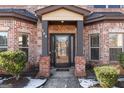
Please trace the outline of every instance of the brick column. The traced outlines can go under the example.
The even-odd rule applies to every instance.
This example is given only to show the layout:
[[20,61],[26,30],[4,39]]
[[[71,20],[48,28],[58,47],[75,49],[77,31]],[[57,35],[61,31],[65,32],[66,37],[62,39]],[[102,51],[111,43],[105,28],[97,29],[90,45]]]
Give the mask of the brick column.
[[42,30],[43,28],[42,37],[42,57],[40,57],[39,64],[39,71],[38,76],[47,77],[51,76],[50,75],[50,57],[48,53],[48,21],[42,21]]
[[83,57],[79,56],[76,56],[75,59],[75,76],[77,77],[81,77],[86,76],[85,67],[86,62],[85,57],[81,56]]
[[77,21],[77,32],[76,36],[77,40],[76,46],[76,50],[75,63],[75,76],[80,77],[82,77],[86,75],[85,68],[86,61],[84,56],[83,49],[83,33],[84,25],[83,21]]
[[41,77],[39,76],[44,77],[49,77],[50,75],[50,57],[48,56],[44,56],[46,57],[41,57],[39,61],[39,70],[38,77]]

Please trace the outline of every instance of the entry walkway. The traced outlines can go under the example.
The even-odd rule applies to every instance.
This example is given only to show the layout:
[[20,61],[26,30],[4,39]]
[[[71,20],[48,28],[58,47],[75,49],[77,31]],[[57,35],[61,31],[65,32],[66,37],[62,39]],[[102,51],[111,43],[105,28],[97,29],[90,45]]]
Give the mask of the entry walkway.
[[52,75],[44,86],[44,88],[80,88],[79,82],[75,76],[74,75],[74,69],[73,68],[69,68],[69,71],[56,71],[56,69],[52,69]]

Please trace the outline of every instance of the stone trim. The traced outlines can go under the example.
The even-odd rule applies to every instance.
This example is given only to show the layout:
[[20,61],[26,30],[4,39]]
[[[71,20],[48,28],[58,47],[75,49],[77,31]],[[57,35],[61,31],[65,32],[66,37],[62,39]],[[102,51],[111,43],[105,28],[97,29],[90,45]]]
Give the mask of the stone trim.
[[0,31],[8,32],[10,27],[0,27]]

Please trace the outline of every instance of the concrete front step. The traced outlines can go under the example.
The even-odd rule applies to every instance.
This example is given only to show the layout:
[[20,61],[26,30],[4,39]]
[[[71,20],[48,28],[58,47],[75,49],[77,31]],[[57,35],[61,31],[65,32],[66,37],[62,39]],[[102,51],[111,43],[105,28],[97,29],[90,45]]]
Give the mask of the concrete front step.
[[80,88],[80,85],[78,80],[74,75],[74,69],[70,68],[69,71],[56,71],[56,69],[52,69],[51,71],[52,75],[51,76],[47,82],[44,86],[44,88]]

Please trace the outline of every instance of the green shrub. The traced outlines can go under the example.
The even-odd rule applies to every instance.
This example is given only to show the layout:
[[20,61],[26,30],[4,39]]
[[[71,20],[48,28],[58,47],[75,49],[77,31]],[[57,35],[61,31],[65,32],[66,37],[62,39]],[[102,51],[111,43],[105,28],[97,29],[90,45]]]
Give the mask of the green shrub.
[[118,58],[119,62],[123,69],[124,67],[124,53],[120,53],[118,56]]
[[16,77],[16,79],[19,79],[20,74],[23,70],[25,68],[26,58],[26,54],[24,52],[17,50],[19,51],[11,51],[1,52],[0,55],[0,68],[1,68],[6,72],[9,74],[14,75],[12,76]]
[[94,69],[97,79],[99,82],[101,86],[102,87],[106,88],[110,88],[114,86],[117,82],[118,77],[119,73],[119,69],[118,71],[115,67],[111,66],[98,66],[100,67],[95,67]]

